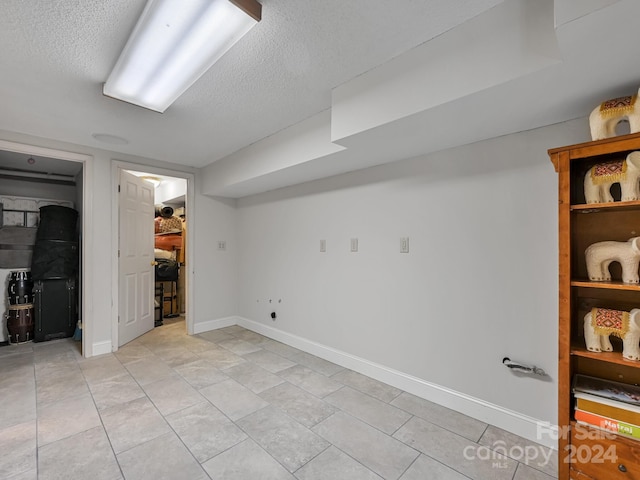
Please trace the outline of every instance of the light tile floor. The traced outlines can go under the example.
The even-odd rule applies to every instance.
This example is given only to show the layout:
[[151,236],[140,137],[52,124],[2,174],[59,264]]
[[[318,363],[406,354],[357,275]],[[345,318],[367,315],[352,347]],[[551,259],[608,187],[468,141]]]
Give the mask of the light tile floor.
[[[237,326],[188,337],[184,332],[184,323],[171,323],[157,328],[114,353],[84,360],[79,353],[79,344],[70,339],[0,348],[0,479],[144,480],[179,479],[253,480],[257,479],[340,480],[381,479],[422,480],[429,479],[452,480],[471,479],[548,480],[556,476],[557,457],[545,448],[481,422]],[[527,465],[517,460],[524,450],[541,454]],[[514,458],[503,457],[499,452],[511,453]],[[543,454],[552,459],[547,463],[541,460]]]

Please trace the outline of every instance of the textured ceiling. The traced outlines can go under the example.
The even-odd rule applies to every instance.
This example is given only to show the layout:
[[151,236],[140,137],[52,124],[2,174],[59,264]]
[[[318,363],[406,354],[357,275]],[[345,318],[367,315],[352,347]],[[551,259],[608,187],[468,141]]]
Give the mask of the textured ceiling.
[[[634,93],[640,83],[640,64],[636,61],[640,35],[636,20],[640,15],[640,1],[631,0],[263,0],[263,19],[162,115],[103,96],[102,87],[147,0],[0,0],[0,129],[201,168],[200,192],[216,196],[240,197],[559,122],[587,116],[595,104],[607,98]],[[124,137],[128,142],[114,144],[97,141],[100,136]],[[0,166],[9,167],[9,157],[0,155]],[[24,164],[25,158],[15,158],[10,161]],[[47,169],[56,169],[56,161],[47,164]]]
[[[197,167],[201,167],[329,108],[332,89],[445,32],[502,2],[495,0],[263,0],[263,20],[162,115],[102,96],[101,89],[144,5],[145,0],[1,0],[0,5],[0,100],[0,129],[102,148]],[[114,135],[128,139],[127,145],[104,145],[91,136],[95,133]]]

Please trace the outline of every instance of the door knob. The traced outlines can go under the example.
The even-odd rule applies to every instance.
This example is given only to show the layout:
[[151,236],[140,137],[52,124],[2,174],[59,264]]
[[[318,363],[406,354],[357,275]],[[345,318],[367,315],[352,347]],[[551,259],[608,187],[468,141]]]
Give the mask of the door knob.
[[159,264],[158,263],[157,261],[152,261],[151,264],[151,266],[155,266]]

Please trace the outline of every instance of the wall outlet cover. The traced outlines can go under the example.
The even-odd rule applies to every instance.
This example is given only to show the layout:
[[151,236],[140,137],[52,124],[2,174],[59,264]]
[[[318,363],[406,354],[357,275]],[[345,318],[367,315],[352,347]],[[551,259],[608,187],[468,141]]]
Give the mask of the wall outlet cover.
[[409,253],[409,237],[401,237],[400,242],[400,253]]

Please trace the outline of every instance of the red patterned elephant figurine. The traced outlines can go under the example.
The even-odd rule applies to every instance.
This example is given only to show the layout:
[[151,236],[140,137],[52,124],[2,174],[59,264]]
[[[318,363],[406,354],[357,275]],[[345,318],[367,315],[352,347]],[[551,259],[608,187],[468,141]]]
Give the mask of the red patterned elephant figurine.
[[630,133],[640,132],[640,105],[638,101],[638,95],[632,95],[613,99],[603,102],[594,109],[589,117],[589,121],[592,140],[599,140],[616,136],[616,127],[621,121],[628,120],[630,127]]
[[640,309],[633,309],[629,312],[609,309],[593,308],[584,318],[584,331],[586,347],[589,351],[598,352],[604,351],[609,352],[613,351],[612,345],[609,339],[610,334],[616,336],[623,340],[623,357],[630,360],[640,360]]
[[614,201],[610,191],[611,186],[615,183],[620,183],[621,191],[621,200],[625,201],[640,200],[640,151],[635,151],[630,153],[623,159],[604,162],[595,165],[587,171],[584,180],[584,191],[586,203],[605,203]]

